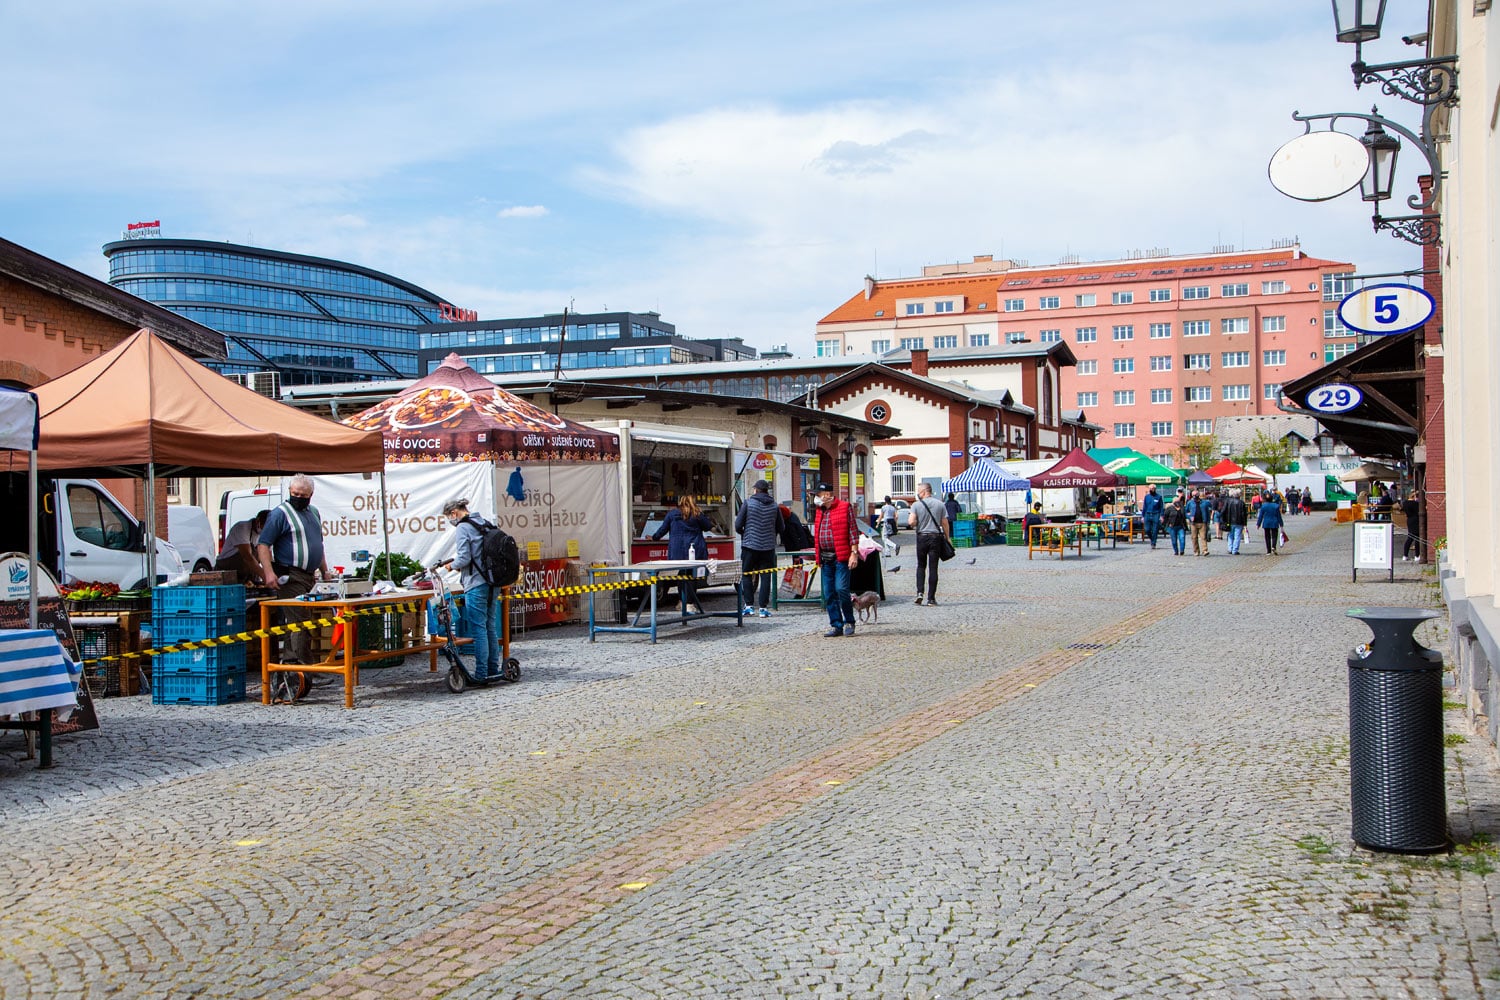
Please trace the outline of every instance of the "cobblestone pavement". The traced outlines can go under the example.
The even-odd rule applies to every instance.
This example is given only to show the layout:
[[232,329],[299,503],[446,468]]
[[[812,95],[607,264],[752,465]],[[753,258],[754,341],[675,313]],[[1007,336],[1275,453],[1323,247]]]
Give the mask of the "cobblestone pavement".
[[[0,813],[5,843],[0,995],[7,997],[805,997],[1480,997],[1500,994],[1490,837],[1500,833],[1500,761],[1450,710],[1449,807],[1458,853],[1429,859],[1368,854],[1349,842],[1346,651],[1368,635],[1343,609],[1366,604],[1434,605],[1432,578],[1399,563],[1397,582],[1349,580],[1349,528],[1310,517],[1289,522],[1294,541],[1285,555],[1179,557],[1138,544],[1057,562],[1000,546],[963,551],[943,568],[938,607],[912,607],[912,553],[897,558],[879,623],[825,641],[821,611],[805,606],[738,628],[724,620],[670,628],[656,647],[633,635],[587,640],[577,628],[535,632],[516,644],[526,677],[518,686],[450,696],[422,663],[367,673],[350,712],[332,687],[295,706],[153,707],[140,698],[100,701],[103,729],[59,741],[57,769],[36,772],[15,735],[0,735]],[[1418,638],[1442,646],[1441,625],[1430,623]]]

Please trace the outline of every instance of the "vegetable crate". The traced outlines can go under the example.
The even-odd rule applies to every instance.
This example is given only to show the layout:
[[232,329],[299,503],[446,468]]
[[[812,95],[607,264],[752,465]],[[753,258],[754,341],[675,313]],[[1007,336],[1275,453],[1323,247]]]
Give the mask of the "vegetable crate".
[[153,682],[152,697],[153,704],[175,705],[220,705],[244,701],[246,676],[243,668],[220,675],[203,675],[188,673],[166,673],[158,666]]
[[[107,656],[116,656],[128,651],[125,631],[119,624],[78,624],[73,626],[73,633],[80,659],[87,660]],[[135,669],[124,661],[110,661],[87,665],[84,669],[92,691],[105,696],[116,696],[122,694],[121,675],[122,666],[126,671]]]
[[245,644],[234,645],[161,654],[153,658],[153,686],[159,678],[168,675],[219,676],[233,671],[244,672],[247,660]]
[[170,645],[176,642],[207,639],[245,631],[245,616],[243,610],[224,610],[213,614],[157,611],[153,617],[153,638],[160,645]]
[[[405,645],[402,614],[389,612],[376,615],[362,615],[357,618],[358,626],[357,636],[359,647],[364,650],[395,650]],[[405,653],[396,656],[368,661],[360,665],[361,669],[399,666],[404,662]]]
[[245,589],[241,584],[226,586],[154,588],[152,606],[154,617],[166,614],[213,615],[233,611],[243,616],[245,608]]

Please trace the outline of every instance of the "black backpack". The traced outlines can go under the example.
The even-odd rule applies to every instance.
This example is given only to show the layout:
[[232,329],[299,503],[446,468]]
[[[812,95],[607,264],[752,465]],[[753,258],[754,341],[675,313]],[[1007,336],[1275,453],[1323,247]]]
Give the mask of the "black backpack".
[[514,538],[493,524],[477,522],[466,516],[467,522],[481,533],[479,556],[479,572],[489,586],[496,587],[507,587],[516,583],[520,574],[520,558],[518,546]]

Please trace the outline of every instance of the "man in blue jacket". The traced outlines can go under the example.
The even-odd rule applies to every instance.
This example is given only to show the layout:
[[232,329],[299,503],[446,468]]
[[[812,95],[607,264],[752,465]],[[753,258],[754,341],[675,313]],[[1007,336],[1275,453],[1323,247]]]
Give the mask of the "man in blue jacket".
[[482,687],[499,680],[501,674],[498,611],[500,588],[492,587],[481,572],[481,548],[486,529],[494,527],[487,520],[469,512],[467,499],[455,498],[444,505],[443,514],[456,531],[457,551],[452,561],[453,568],[459,571],[465,600],[464,617],[471,637],[475,660],[472,678]]
[[785,525],[779,507],[770,496],[770,483],[762,478],[754,484],[752,492],[736,516],[735,529],[742,537],[742,591],[745,617],[758,613],[763,618],[771,617],[770,604],[776,558],[776,543]]
[[1143,525],[1152,549],[1156,549],[1161,519],[1164,507],[1162,499],[1155,485],[1151,485],[1148,490],[1142,502],[1141,509]]

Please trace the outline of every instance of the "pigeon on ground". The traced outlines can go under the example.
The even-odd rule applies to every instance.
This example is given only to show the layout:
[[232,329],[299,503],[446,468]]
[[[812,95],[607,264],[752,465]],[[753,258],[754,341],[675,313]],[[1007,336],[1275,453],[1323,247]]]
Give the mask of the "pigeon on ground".
[[893,573],[899,572],[902,568],[899,566],[892,566],[889,571]]
[[972,559],[968,560],[967,564],[972,565],[977,562],[977,557]]

